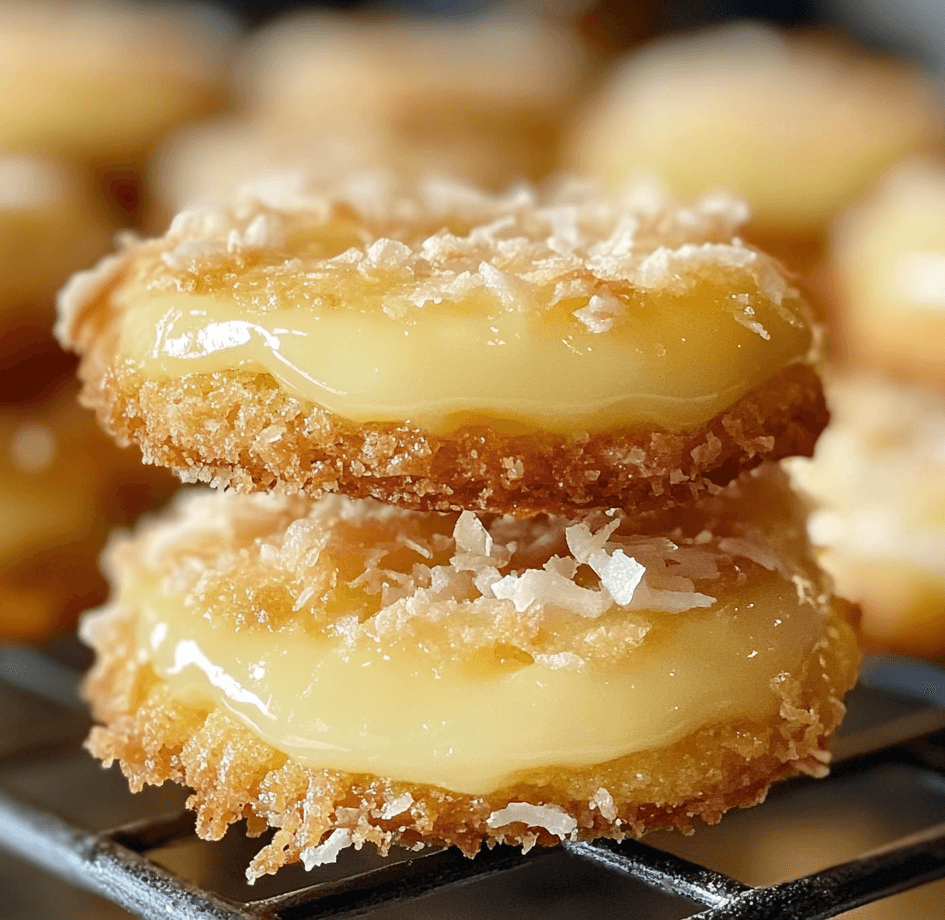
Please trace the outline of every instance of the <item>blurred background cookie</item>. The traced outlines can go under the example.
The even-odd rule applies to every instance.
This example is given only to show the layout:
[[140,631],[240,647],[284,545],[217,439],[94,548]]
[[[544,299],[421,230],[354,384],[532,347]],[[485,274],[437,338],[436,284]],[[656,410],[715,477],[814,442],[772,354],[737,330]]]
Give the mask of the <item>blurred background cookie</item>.
[[77,408],[77,386],[70,383],[40,405],[0,408],[0,639],[37,639],[74,620],[81,611],[104,600],[105,586],[98,569],[98,556],[112,527],[129,525],[144,509],[155,507],[172,493],[175,483],[161,470],[143,468],[136,452],[119,450],[99,429],[89,414]]
[[835,294],[836,351],[846,363],[932,384],[945,391],[945,159],[928,157],[904,162],[891,171],[867,199],[843,215],[834,230],[831,252],[832,282]]
[[71,273],[108,250],[115,224],[88,174],[66,163],[22,155],[0,154],[0,339],[0,406],[34,399],[58,385],[74,372],[74,361],[61,350],[50,335],[55,293]]
[[214,111],[226,101],[228,89],[227,54],[233,35],[232,22],[222,13],[194,5],[121,2],[117,0],[39,0],[30,3],[2,0],[0,7],[0,85],[11,88],[0,97],[0,150],[57,157],[81,163],[92,170],[118,216],[133,221],[139,208],[141,169],[152,148],[168,131],[187,120]]
[[424,18],[336,15],[308,10],[278,19],[257,34],[247,46],[238,76],[247,109],[257,118],[288,134],[350,135],[357,132],[382,133],[428,151],[431,160],[438,152],[447,167],[465,163],[469,179],[497,188],[519,179],[539,179],[556,167],[561,132],[587,78],[589,53],[573,34],[545,18],[500,8],[489,16]]
[[929,81],[902,63],[873,55],[826,36],[781,32],[755,23],[743,23],[661,40],[631,54],[617,65],[577,124],[571,137],[568,165],[619,185],[635,174],[655,175],[676,194],[687,197],[720,188],[746,197],[753,215],[746,234],[783,258],[789,267],[807,269],[819,256],[823,235],[837,212],[866,192],[883,171],[905,155],[940,145],[943,135],[943,102]]
[[921,388],[904,386],[876,377],[845,375],[831,381],[827,391],[832,417],[811,460],[796,458],[786,462],[796,485],[812,499],[814,507],[809,523],[811,539],[821,550],[821,561],[836,580],[838,593],[862,605],[864,639],[877,646],[909,654],[945,658],[945,397]]

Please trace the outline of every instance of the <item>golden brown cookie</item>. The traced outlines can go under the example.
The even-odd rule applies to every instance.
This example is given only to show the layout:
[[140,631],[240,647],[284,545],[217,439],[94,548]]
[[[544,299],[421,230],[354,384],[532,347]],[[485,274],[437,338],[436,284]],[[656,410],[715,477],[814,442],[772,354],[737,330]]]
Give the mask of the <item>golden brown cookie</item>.
[[252,834],[273,826],[277,833],[249,867],[250,880],[299,860],[309,867],[334,860],[341,849],[370,842],[380,847],[455,844],[472,856],[483,843],[548,844],[563,839],[638,836],[648,830],[717,821],[727,808],[760,802],[772,780],[800,772],[823,776],[830,757],[825,746],[843,711],[842,696],[855,680],[858,656],[854,632],[812,559],[801,515],[779,471],[770,467],[695,509],[681,510],[642,534],[624,514],[597,514],[577,524],[543,514],[530,519],[417,512],[343,497],[213,494],[183,500],[172,515],[115,544],[107,559],[114,594],[109,605],[85,620],[83,634],[99,656],[86,688],[98,721],[88,745],[97,757],[119,762],[133,789],[170,780],[191,786],[199,834],[214,840],[244,816]]
[[77,275],[61,295],[60,341],[83,354],[84,398],[119,441],[140,443],[146,462],[167,465],[183,478],[246,490],[271,488],[372,497],[419,509],[565,513],[617,506],[643,514],[684,502],[766,459],[809,453],[827,418],[815,365],[819,339],[804,302],[775,261],[738,240],[735,229],[744,212],[730,199],[707,198],[685,209],[643,186],[618,197],[572,182],[541,192],[524,187],[497,196],[446,181],[408,181],[373,173],[326,184],[292,175],[247,188],[231,204],[184,211],[162,239],[127,243],[95,270]]

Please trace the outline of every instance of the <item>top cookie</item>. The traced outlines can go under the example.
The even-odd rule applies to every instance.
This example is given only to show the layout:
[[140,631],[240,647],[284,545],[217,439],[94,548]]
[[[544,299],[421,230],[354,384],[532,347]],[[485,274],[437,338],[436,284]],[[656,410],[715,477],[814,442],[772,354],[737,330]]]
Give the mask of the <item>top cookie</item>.
[[803,301],[775,262],[734,236],[744,209],[716,196],[685,209],[640,186],[617,198],[577,183],[538,192],[526,186],[495,196],[465,186],[371,174],[328,183],[293,175],[244,188],[231,204],[182,212],[162,239],[130,242],[92,271],[76,275],[60,296],[59,339],[81,353],[86,399],[117,439],[141,444],[146,461],[170,466],[183,478],[246,490],[274,488],[371,496],[414,509],[565,513],[617,506],[643,513],[684,502],[766,459],[809,452],[827,417],[814,364],[816,336]]

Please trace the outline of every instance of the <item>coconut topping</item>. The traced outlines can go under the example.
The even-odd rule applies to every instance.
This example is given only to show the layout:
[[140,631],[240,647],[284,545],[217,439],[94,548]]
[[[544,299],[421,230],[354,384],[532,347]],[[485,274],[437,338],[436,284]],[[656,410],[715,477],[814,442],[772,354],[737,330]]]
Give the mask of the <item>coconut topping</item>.
[[325,841],[317,846],[309,847],[301,851],[300,858],[305,868],[308,872],[319,866],[336,862],[339,854],[344,849],[352,845],[352,831],[347,828],[337,828],[329,834]]
[[516,650],[508,660],[535,661],[551,669],[580,669],[624,655],[644,641],[654,615],[707,608],[736,583],[746,567],[778,567],[779,549],[745,525],[727,523],[717,532],[704,527],[676,528],[670,537],[623,533],[629,522],[620,512],[599,513],[579,522],[543,515],[527,519],[413,512],[376,502],[331,496],[315,501],[297,495],[226,495],[187,497],[167,523],[152,526],[145,540],[117,543],[108,560],[117,579],[131,585],[135,579],[120,575],[129,566],[143,567],[147,578],[159,578],[164,591],[240,629],[274,630],[294,621],[310,632],[335,636],[349,652],[363,645],[418,641],[452,659],[500,646]]
[[[378,298],[383,311],[396,318],[408,317],[426,305],[456,302],[481,293],[521,311],[545,312],[561,303],[589,331],[603,335],[623,320],[629,296],[660,290],[679,294],[723,271],[737,278],[731,310],[751,328],[753,298],[761,297],[775,305],[797,296],[775,261],[746,245],[734,234],[746,214],[741,203],[715,195],[683,208],[649,186],[637,186],[616,197],[578,180],[563,181],[544,192],[523,184],[497,195],[444,179],[407,180],[382,172],[365,172],[332,181],[290,173],[243,186],[229,205],[205,204],[179,213],[162,239],[124,243],[125,286],[139,291],[211,294],[223,291],[243,306],[263,312],[274,308],[287,293],[325,309],[358,308]],[[95,295],[98,286],[78,281],[62,296],[60,333],[67,342],[74,324]]]

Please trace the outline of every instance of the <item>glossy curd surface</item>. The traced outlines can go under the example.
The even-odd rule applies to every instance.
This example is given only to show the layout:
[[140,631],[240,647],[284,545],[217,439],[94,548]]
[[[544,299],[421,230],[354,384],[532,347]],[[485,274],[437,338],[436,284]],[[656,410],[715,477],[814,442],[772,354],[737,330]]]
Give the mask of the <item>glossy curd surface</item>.
[[122,351],[149,378],[174,378],[190,373],[216,373],[242,368],[267,372],[293,393],[354,422],[408,422],[442,434],[471,423],[569,433],[658,425],[672,430],[696,426],[712,418],[810,348],[810,331],[797,315],[786,314],[756,295],[752,320],[765,328],[768,338],[737,320],[746,306],[735,298],[749,295],[707,285],[681,296],[630,296],[620,302],[625,313],[618,328],[596,335],[572,315],[588,305],[587,299],[572,298],[550,307],[529,310],[489,293],[475,294],[456,304],[425,306],[420,317],[393,318],[383,311],[384,294],[350,295],[355,309],[311,309],[303,302],[281,302],[276,309],[256,310],[228,298],[205,295],[152,297],[130,303],[122,331]]
[[706,612],[656,615],[645,642],[618,669],[570,669],[549,667],[494,651],[471,667],[463,662],[432,663],[420,644],[389,647],[362,641],[350,652],[336,639],[314,638],[295,626],[260,635],[229,631],[162,597],[142,601],[139,646],[175,696],[190,705],[224,708],[266,742],[304,765],[380,775],[471,793],[486,793],[521,771],[554,765],[586,765],[675,742],[704,725],[741,718],[761,720],[774,716],[781,702],[772,683],[783,672],[796,672],[824,632],[824,617],[815,605],[798,603],[795,585],[768,575],[760,586],[735,592]]

